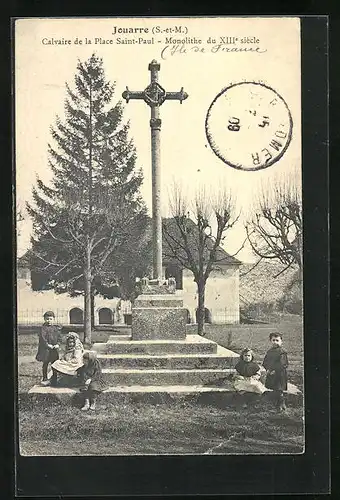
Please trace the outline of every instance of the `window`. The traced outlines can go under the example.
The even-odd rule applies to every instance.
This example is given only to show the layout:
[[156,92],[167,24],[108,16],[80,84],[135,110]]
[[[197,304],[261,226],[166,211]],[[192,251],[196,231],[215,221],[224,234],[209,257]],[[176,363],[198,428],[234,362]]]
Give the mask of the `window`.
[[113,324],[113,314],[110,308],[101,308],[99,311],[99,324]]
[[69,313],[70,320],[70,324],[83,324],[84,320],[83,313],[82,309],[78,308],[72,308]]

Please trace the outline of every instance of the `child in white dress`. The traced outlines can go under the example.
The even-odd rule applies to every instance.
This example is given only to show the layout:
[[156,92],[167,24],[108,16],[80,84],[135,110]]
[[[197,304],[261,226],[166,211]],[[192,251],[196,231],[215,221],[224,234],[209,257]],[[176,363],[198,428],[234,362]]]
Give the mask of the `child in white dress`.
[[57,383],[57,378],[58,374],[66,375],[71,376],[77,376],[77,369],[83,365],[83,357],[84,349],[82,344],[77,333],[71,331],[66,337],[66,341],[65,350],[63,355],[60,359],[55,361],[52,365],[52,369],[54,374],[55,384]]

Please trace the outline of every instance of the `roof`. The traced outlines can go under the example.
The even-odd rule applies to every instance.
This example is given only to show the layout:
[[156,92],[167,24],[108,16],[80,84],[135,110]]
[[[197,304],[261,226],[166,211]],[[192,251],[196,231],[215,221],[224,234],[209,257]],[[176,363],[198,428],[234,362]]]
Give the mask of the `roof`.
[[274,260],[270,261],[264,259],[256,264],[243,264],[240,270],[240,278],[239,287],[241,302],[247,303],[270,302],[274,302],[280,299],[285,293],[285,292],[295,279],[297,275],[297,267],[293,266],[284,272],[285,266],[278,261]]

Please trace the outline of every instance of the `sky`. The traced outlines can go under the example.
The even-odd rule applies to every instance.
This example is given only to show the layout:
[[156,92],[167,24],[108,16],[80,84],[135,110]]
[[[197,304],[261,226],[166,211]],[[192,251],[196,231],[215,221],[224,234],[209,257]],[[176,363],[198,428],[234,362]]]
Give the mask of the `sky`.
[[[162,209],[164,217],[168,215],[168,192],[174,181],[184,189],[190,200],[199,186],[205,186],[214,194],[222,187],[230,190],[235,200],[235,214],[241,213],[240,221],[226,238],[225,248],[231,255],[237,251],[244,239],[243,221],[262,187],[291,172],[300,184],[301,160],[301,99],[300,26],[297,18],[134,18],[40,19],[17,19],[15,33],[15,113],[16,135],[16,193],[18,206],[24,207],[26,201],[31,201],[31,194],[37,175],[47,184],[51,181],[51,173],[48,167],[47,144],[51,141],[50,128],[58,115],[64,119],[65,82],[72,86],[78,60],[84,61],[94,53],[103,58],[106,79],[117,82],[113,103],[120,98],[127,85],[130,90],[144,90],[150,80],[148,65],[153,58],[161,64],[159,81],[166,91],[179,91],[182,86],[189,96],[181,105],[178,101],[166,101],[160,108],[162,122],[161,139],[161,163]],[[293,119],[293,134],[288,148],[280,160],[268,168],[253,172],[237,170],[229,166],[216,156],[208,142],[205,130],[205,119],[211,103],[222,89],[232,84],[246,81],[261,82],[271,87],[285,99]],[[150,108],[142,101],[131,101],[125,105],[124,118],[130,122],[130,135],[133,139],[137,150],[137,165],[143,169],[144,179],[142,194],[151,213]],[[32,225],[27,217],[20,227],[18,242],[19,257],[28,248]],[[235,45],[225,44],[216,50],[220,37],[237,37]],[[255,260],[248,247],[236,256],[246,262]],[[245,52],[227,52],[220,49],[233,46],[259,49]],[[118,33],[120,28],[136,28],[144,33]],[[177,44],[176,51],[170,37],[177,40],[187,38],[187,43]],[[181,33],[173,33],[176,28],[180,27]],[[207,42],[214,39],[216,43]]]

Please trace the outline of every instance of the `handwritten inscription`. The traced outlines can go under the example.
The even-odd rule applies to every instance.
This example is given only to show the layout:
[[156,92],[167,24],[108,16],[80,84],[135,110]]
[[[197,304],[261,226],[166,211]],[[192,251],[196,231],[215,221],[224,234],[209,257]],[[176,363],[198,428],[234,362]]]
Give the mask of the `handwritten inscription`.
[[256,47],[250,46],[227,46],[221,43],[208,47],[203,46],[199,45],[189,45],[185,44],[179,44],[167,45],[162,49],[161,54],[161,58],[164,60],[171,56],[180,55],[191,53],[207,53],[209,52],[214,54],[219,53],[247,53],[251,52],[256,53],[263,53],[267,50],[257,46]]

